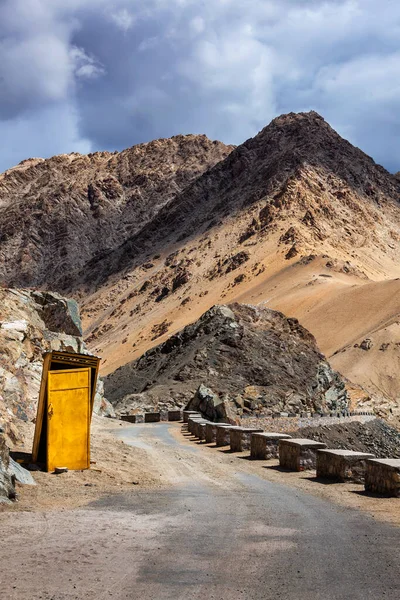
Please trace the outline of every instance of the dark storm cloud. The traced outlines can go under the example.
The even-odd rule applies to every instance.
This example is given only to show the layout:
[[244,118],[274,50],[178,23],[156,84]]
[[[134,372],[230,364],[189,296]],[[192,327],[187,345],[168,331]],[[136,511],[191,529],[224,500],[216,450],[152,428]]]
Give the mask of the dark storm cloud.
[[279,113],[316,109],[341,133],[391,170],[400,170],[400,105],[400,4],[391,0],[329,0],[325,1],[259,0],[143,0],[3,0],[0,4],[0,127],[3,141],[0,157],[0,170],[28,156],[99,149],[118,149],[158,137],[165,137],[180,133],[203,133],[226,142],[239,143],[253,135]]

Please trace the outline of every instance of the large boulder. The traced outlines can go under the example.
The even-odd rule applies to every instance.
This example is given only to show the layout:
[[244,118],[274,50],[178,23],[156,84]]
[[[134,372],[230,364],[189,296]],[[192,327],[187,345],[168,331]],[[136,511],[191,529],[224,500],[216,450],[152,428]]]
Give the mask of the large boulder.
[[234,406],[228,396],[221,396],[215,393],[203,384],[201,384],[195,393],[193,397],[186,406],[186,410],[193,410],[201,412],[208,420],[216,422],[228,422],[234,424],[236,421],[237,414]]
[[82,337],[82,326],[78,304],[73,299],[65,298],[54,292],[33,292],[31,295],[38,306],[38,311],[48,330],[75,336]]
[[159,408],[161,403],[179,406],[187,405],[201,384],[210,389],[210,398],[199,398],[205,391],[201,389],[191,406],[205,402],[218,419],[217,412],[227,407],[237,415],[247,412],[269,415],[278,412],[299,413],[303,411],[322,412],[347,410],[347,394],[345,384],[339,374],[332,369],[317,347],[315,339],[296,319],[287,318],[282,313],[260,306],[233,304],[212,307],[196,322],[188,326],[158,346],[148,351],[138,359],[120,368],[105,378],[105,394],[118,411],[122,405],[125,412],[129,409],[130,399],[135,402],[136,409],[139,396],[143,404]]

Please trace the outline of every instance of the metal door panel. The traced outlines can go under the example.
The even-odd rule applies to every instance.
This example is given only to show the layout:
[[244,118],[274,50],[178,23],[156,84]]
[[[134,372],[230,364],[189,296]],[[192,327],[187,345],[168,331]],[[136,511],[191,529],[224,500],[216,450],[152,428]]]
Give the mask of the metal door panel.
[[72,470],[87,469],[90,465],[90,379],[90,368],[54,371],[48,372],[47,415],[47,470],[52,471],[56,467],[67,467]]

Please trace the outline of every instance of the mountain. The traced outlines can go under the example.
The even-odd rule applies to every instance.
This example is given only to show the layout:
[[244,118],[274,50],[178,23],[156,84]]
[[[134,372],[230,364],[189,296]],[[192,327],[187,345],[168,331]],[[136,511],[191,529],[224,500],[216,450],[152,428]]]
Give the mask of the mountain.
[[339,410],[347,408],[347,398],[345,384],[339,375],[332,370],[317,348],[314,337],[294,319],[289,319],[279,312],[265,308],[246,305],[213,306],[193,324],[189,325],[163,343],[150,350],[138,359],[120,368],[105,379],[105,394],[121,413],[146,406],[159,409],[168,406],[183,406],[190,401],[199,385],[207,385],[208,394],[213,394],[229,407],[226,411],[233,415],[256,410],[261,414],[269,415],[286,411],[294,413]]
[[240,225],[231,237],[229,247],[236,248],[250,239],[255,244],[270,238],[279,231],[278,223],[289,224],[275,242],[287,247],[288,258],[296,256],[300,249],[333,248],[340,250],[344,259],[357,253],[357,248],[365,248],[366,227],[370,238],[368,245],[396,261],[396,250],[399,240],[400,182],[362,152],[340,137],[316,112],[304,114],[289,114],[276,119],[256,136],[235,149],[229,156],[194,181],[185,191],[170,202],[142,229],[104,259],[92,261],[91,270],[81,276],[88,285],[101,285],[113,274],[139,264],[157,250],[162,251],[167,244],[180,250],[194,239],[203,235],[210,241],[221,226]]
[[[52,246],[42,229],[38,237],[23,237],[57,214],[52,207],[45,214],[35,199],[46,186],[38,177],[32,189],[25,180],[26,172],[38,169],[43,163],[8,171],[7,182],[20,178],[12,197],[2,192],[8,204],[0,213],[1,232],[0,259],[2,276],[9,284],[40,285],[73,295],[81,304],[85,338],[90,349],[102,357],[102,374],[109,374],[199,319],[211,306],[236,302],[266,306],[298,319],[315,337],[319,347],[336,370],[366,389],[356,397],[362,406],[374,405],[381,416],[400,420],[399,340],[400,304],[400,180],[337,134],[316,112],[283,115],[275,119],[256,136],[234,149],[200,138],[208,149],[201,169],[192,170],[178,190],[170,165],[173,156],[160,150],[147,172],[148,178],[157,165],[159,177],[152,196],[145,180],[136,181],[134,191],[147,199],[140,209],[138,202],[121,209],[113,200],[99,221],[91,213],[87,186],[96,180],[95,169],[85,179],[79,196],[88,216],[68,228],[68,241]],[[120,155],[68,158],[67,164],[82,163],[120,164]],[[153,154],[152,144],[178,144],[177,137],[136,147],[125,153],[140,153],[144,164],[151,165],[147,153]],[[76,216],[74,194],[64,193],[60,224]],[[81,171],[59,173],[60,185],[73,186]],[[3,222],[8,226],[13,210],[18,211],[12,235],[3,235]],[[198,147],[199,136],[186,136],[187,144]],[[127,163],[125,177],[129,181],[135,162]],[[189,154],[197,169],[200,163],[197,152]],[[51,173],[66,158],[55,158]],[[183,170],[189,159],[185,154],[181,162]],[[34,224],[19,228],[20,220]],[[120,173],[108,167],[120,182]]]
[[[375,405],[380,415],[400,420],[400,384],[396,374],[400,365],[400,349],[393,325],[400,321],[400,267],[398,259],[400,248],[400,181],[340,136],[316,113],[285,115],[276,119],[256,136],[235,149],[223,160],[203,174],[163,208],[136,234],[100,261],[93,260],[89,269],[78,278],[83,301],[83,319],[89,346],[103,356],[103,373],[109,373],[196,320],[214,304],[235,302],[260,303],[296,318],[315,335],[318,344],[336,369],[367,390],[360,397],[367,407]],[[363,350],[362,340],[376,335],[383,329],[372,352],[379,352],[380,370],[364,368],[368,351]],[[377,349],[383,344],[389,344],[385,354]]]
[[199,135],[180,136],[169,139],[162,139],[132,147],[119,153],[99,152],[87,155],[73,154],[57,156],[49,159],[29,159],[0,175],[0,282],[9,286],[32,286],[56,289],[74,286],[75,273],[86,266],[93,256],[100,260],[103,255],[117,247],[152,219],[162,206],[183,190],[190,182],[230,153],[233,148]]

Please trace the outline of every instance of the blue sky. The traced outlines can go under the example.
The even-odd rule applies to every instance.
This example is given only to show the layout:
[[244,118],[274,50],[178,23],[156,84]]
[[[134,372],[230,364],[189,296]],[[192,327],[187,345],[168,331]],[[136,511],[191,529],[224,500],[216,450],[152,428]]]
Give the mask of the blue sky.
[[121,149],[141,142],[182,133],[204,133],[211,138],[237,144],[254,135],[274,117],[285,112],[316,110],[342,135],[361,148],[391,171],[400,171],[400,2],[395,0],[125,0],[0,0],[0,172],[26,158],[63,153]]

